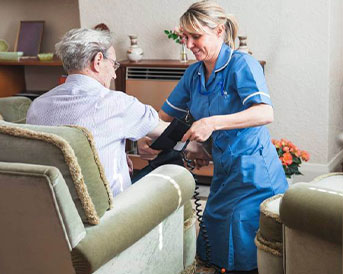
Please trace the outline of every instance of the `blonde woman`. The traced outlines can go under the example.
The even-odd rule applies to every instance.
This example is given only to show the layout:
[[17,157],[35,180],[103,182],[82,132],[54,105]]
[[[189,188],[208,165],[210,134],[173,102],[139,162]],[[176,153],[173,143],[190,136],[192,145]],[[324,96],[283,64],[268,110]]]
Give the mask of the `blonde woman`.
[[[287,185],[285,175],[265,125],[273,121],[273,109],[262,69],[259,63],[250,55],[234,50],[234,43],[237,33],[237,25],[234,19],[226,15],[224,11],[217,3],[209,1],[193,3],[180,19],[180,23],[188,47],[193,53],[198,62],[190,66],[159,112],[161,119],[169,122],[175,117],[182,117],[189,111],[196,121],[184,136],[183,141],[188,140],[201,142],[213,137],[212,155],[214,164],[214,174],[208,199],[203,218],[204,224],[199,234],[197,245],[197,254],[202,260],[227,271],[256,271],[257,263],[254,239],[259,226],[259,205],[263,200],[276,194],[285,192]],[[198,164],[202,162],[199,158]]]

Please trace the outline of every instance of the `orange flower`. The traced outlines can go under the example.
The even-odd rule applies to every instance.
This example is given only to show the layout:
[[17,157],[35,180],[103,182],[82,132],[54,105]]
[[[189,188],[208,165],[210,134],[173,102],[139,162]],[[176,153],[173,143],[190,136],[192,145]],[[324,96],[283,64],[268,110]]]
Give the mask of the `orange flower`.
[[288,146],[284,146],[286,147],[283,147],[283,151],[285,152],[289,152],[289,150],[290,150]]
[[305,151],[301,151],[301,156],[302,160],[307,161],[310,159],[309,153]]
[[288,152],[286,152],[285,154],[284,152],[282,159],[283,163],[285,163],[285,165],[291,165],[293,161],[293,159],[292,155]]
[[306,161],[308,161],[310,157],[309,155],[310,154],[305,151],[300,150],[299,148],[290,141],[286,139],[282,138],[283,139],[277,140],[273,139],[272,142],[275,147],[281,163],[283,167],[285,174],[288,178],[294,174],[301,174],[299,170],[300,166],[302,162],[301,160]]
[[277,148],[280,148],[281,146],[281,145],[280,141],[273,139],[272,140],[273,145]]

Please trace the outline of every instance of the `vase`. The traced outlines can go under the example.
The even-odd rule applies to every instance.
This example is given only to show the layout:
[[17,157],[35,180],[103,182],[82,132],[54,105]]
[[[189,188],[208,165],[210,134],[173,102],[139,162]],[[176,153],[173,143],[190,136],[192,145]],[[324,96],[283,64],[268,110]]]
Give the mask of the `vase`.
[[130,61],[137,62],[142,59],[143,55],[143,51],[139,46],[138,48],[137,41],[137,35],[129,35],[130,41],[130,46],[128,50],[127,51],[127,56]]
[[247,36],[238,36],[239,42],[239,46],[237,50],[243,52],[247,53],[251,55],[252,55],[252,53],[248,47],[247,44]]
[[294,179],[293,181],[294,178],[292,174],[291,178],[286,177],[286,179],[288,183],[289,187],[290,186],[294,184]]
[[181,44],[180,59],[181,62],[187,62],[188,60],[186,49],[186,45],[185,44]]

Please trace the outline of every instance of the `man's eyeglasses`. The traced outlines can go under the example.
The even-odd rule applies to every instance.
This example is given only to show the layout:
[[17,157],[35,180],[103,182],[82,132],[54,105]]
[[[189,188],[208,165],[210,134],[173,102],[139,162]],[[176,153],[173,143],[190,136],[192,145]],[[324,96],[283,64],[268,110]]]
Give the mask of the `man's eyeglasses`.
[[115,70],[116,70],[120,67],[120,63],[110,58],[105,58],[111,62],[114,69]]

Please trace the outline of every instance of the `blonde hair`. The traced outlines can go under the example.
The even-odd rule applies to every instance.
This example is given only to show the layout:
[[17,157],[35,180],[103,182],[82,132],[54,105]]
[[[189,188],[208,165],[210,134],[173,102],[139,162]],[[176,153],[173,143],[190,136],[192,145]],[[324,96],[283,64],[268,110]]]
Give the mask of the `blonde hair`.
[[186,31],[192,33],[203,33],[207,31],[202,27],[206,26],[213,30],[220,25],[224,25],[225,29],[224,42],[234,49],[235,47],[235,40],[237,36],[238,28],[238,23],[233,15],[226,15],[224,9],[215,2],[206,0],[192,4],[185,13],[181,16],[180,21],[180,27]]

